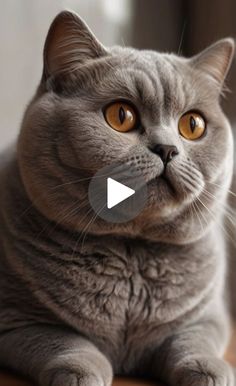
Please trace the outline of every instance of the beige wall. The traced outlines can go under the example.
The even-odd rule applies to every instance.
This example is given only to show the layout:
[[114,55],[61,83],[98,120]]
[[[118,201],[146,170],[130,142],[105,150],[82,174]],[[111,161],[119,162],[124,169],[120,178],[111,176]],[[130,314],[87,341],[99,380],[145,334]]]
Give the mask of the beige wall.
[[[12,141],[17,135],[24,110],[36,87],[41,75],[42,67],[42,51],[45,37],[50,23],[56,14],[63,9],[68,8],[78,12],[87,22],[99,38],[106,45],[111,45],[115,43],[122,44],[124,39],[123,32],[127,40],[125,25],[129,23],[131,4],[131,0],[14,0],[9,0],[5,1],[1,1],[0,22],[0,150],[8,143]],[[111,2],[113,5],[111,9]]]

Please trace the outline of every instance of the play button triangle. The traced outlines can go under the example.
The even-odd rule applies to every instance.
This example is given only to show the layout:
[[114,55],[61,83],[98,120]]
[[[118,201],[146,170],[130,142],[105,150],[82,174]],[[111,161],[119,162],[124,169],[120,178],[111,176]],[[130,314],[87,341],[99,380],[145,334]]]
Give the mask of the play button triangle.
[[134,194],[136,191],[123,184],[111,178],[107,178],[107,208],[110,209]]

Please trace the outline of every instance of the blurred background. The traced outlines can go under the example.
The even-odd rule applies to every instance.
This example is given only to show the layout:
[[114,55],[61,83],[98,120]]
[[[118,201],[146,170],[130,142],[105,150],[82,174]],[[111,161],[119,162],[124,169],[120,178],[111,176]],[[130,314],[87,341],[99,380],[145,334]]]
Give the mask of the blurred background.
[[[15,138],[18,132],[25,107],[33,94],[41,76],[42,66],[42,51],[47,31],[52,20],[60,10],[68,8],[78,12],[86,21],[101,41],[106,45],[119,44],[170,52],[178,52],[188,56],[196,53],[219,38],[227,36],[236,37],[236,0],[230,0],[127,0],[10,0],[1,2],[0,28],[0,149]],[[223,103],[224,109],[232,121],[236,120],[236,66],[234,62],[233,68],[227,81],[227,85],[231,91]]]

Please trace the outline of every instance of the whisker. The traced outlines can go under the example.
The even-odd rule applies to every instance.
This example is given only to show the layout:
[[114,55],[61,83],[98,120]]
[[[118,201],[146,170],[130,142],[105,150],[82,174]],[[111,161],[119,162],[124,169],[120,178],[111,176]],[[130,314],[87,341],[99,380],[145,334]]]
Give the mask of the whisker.
[[[47,235],[50,236],[62,222],[63,221],[70,219],[80,208],[81,207],[77,205],[79,201],[78,199],[77,201],[70,206],[69,211],[66,207],[63,211],[63,213],[59,213],[56,217],[56,220],[55,224],[51,227],[50,228],[50,224],[45,226],[36,236],[36,240],[37,239],[44,233],[48,230],[48,231]],[[62,216],[60,215],[62,214]]]
[[89,227],[94,223],[101,212],[106,206],[106,204],[104,204],[99,210],[96,214],[95,212],[95,216],[93,216],[89,223],[88,223],[86,227],[83,231],[82,234],[84,233],[84,234],[81,245],[81,251],[83,250],[83,246],[84,246],[85,239],[88,233]]
[[[208,224],[208,221],[206,217],[203,212],[199,209],[199,214],[201,214],[201,216],[204,221],[207,227]],[[198,202],[200,202],[203,206],[204,208],[205,206],[201,201],[199,198],[200,197],[198,197],[196,198]]]
[[[86,221],[86,219],[90,213],[91,211],[92,213],[93,209],[91,206],[90,208],[80,220],[77,224],[76,227],[78,227],[85,219]],[[72,256],[72,260],[74,257],[74,255],[77,249],[77,247],[79,243],[84,230],[80,233],[80,234],[76,241],[75,245],[73,249]]]
[[202,180],[202,176],[198,173],[194,173],[194,171],[192,169],[183,167],[182,166],[181,164],[179,167],[178,165],[178,169],[186,175],[187,175],[192,178],[195,177],[199,180]]
[[221,202],[213,195],[209,192],[205,190],[204,189],[203,194],[206,198],[211,199],[213,198],[221,207],[221,210],[222,208],[224,214],[232,224],[233,226],[234,224],[235,227],[236,223],[233,216],[235,216],[236,213],[232,210],[231,209],[228,205]]
[[[202,229],[202,233],[204,230],[204,229],[201,219],[200,214],[202,213],[198,210],[200,209],[198,207],[196,202],[195,204],[194,200],[191,205],[193,205],[194,211],[195,209],[196,216],[197,216]],[[196,204],[196,208],[195,206]],[[198,212],[199,211],[199,214]]]
[[[216,183],[208,180],[206,180],[206,182],[220,188],[222,188],[222,185]],[[236,197],[236,193],[229,189],[227,189],[227,193],[231,194],[233,197]]]
[[[62,222],[63,221],[70,219],[71,219],[74,214],[78,213],[79,216],[79,209],[80,211],[83,205],[84,208],[84,201],[76,200],[69,208],[69,210],[67,207],[55,217],[55,221],[56,221],[54,225],[50,227],[51,224],[47,224],[36,236],[36,239],[40,237],[42,234],[48,230],[49,230],[48,235],[48,236],[52,234],[52,232],[56,230],[56,229]],[[83,220],[83,216],[82,219],[78,224],[77,222],[77,227]],[[77,205],[80,203],[82,205]],[[93,202],[96,203],[96,200]]]
[[[193,162],[185,160],[183,160],[179,166],[178,164],[178,168],[185,172],[185,174],[187,169],[191,172],[197,174],[195,175],[201,176],[201,172],[200,171]],[[220,188],[222,188],[222,185],[204,178],[205,182]],[[227,193],[233,196],[234,197],[236,197],[236,192],[233,191],[229,189],[227,189]],[[189,162],[191,164],[189,166]],[[191,168],[190,170],[190,166],[191,165]],[[182,168],[183,166],[184,168],[184,169]]]
[[221,201],[212,193],[207,190],[208,189],[203,188],[203,192],[207,195],[212,198],[221,205],[225,207],[227,210],[233,214],[236,212],[226,203]]
[[80,178],[75,180],[59,184],[51,188],[50,188],[48,193],[43,193],[35,198],[28,207],[24,209],[22,213],[18,216],[18,220],[20,219],[27,214],[30,210],[31,209],[36,206],[37,208],[37,203],[41,200],[48,200],[48,198],[52,198],[57,194],[57,190],[62,187],[69,185],[77,184],[77,183],[93,179],[94,178],[101,178],[109,176],[114,176],[117,178],[122,175],[125,171],[129,169],[129,165],[126,164],[119,167],[113,167],[115,168],[111,171],[101,175],[97,175],[89,177]]
[[180,41],[178,49],[178,55],[180,54],[183,42],[185,31],[187,23],[187,21],[185,18],[181,34]]
[[211,217],[222,230],[228,239],[232,242],[235,247],[236,247],[236,243],[234,239],[231,236],[228,231],[224,228],[223,224],[219,223],[211,210],[201,201],[199,197],[197,197],[197,199],[204,207],[208,212],[209,213]]
[[[180,173],[179,173],[182,179],[185,183],[185,186],[189,189],[191,193],[196,193],[196,189],[198,192],[199,188],[197,185],[196,186],[197,182],[197,181],[190,179],[186,177],[191,177],[185,174],[181,173],[181,170]],[[194,184],[195,182],[196,184]],[[193,190],[194,188],[194,192]]]
[[63,187],[67,185],[78,184],[76,183],[87,181],[93,179],[99,178],[106,177],[111,175],[111,172],[108,173],[100,175],[95,175],[90,177],[86,177],[75,180],[61,184],[57,185],[50,189],[52,190],[52,191],[60,187]]

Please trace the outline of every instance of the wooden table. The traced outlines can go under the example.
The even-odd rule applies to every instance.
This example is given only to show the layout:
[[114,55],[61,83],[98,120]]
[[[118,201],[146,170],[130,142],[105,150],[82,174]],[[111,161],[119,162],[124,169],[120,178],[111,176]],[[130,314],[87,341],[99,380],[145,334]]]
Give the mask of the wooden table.
[[[3,372],[1,373],[0,374],[0,386],[36,386],[22,379],[18,378],[17,378],[9,374]],[[113,383],[113,386],[160,386],[162,385],[156,383],[154,384],[147,381],[147,382],[142,381],[134,379],[130,380],[126,378],[116,378]]]
[[[30,383],[26,381],[21,378],[14,376],[5,372],[0,372],[0,386],[35,386]],[[113,386],[154,386],[154,384],[150,382],[146,381],[143,381],[135,379],[120,378],[116,378],[113,383]],[[233,336],[228,350],[225,356],[226,360],[236,367],[236,328]],[[155,386],[161,386],[160,384],[156,383],[155,382]]]

